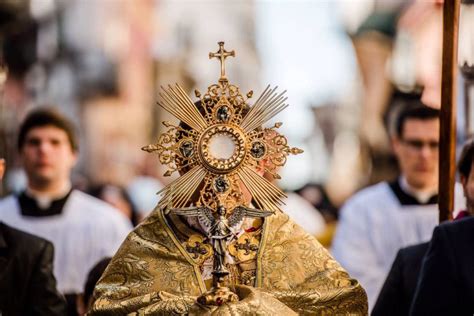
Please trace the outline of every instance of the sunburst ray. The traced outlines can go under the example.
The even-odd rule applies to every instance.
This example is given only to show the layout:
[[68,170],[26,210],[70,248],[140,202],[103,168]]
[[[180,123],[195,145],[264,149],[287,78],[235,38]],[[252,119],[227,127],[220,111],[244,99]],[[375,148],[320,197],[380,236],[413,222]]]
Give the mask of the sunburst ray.
[[207,123],[192,101],[177,83],[174,88],[169,84],[168,89],[161,87],[163,93],[158,93],[162,99],[158,104],[159,105],[178,119],[188,125],[192,128],[198,131],[202,131],[207,127]]
[[256,173],[252,168],[248,166],[244,166],[240,171],[238,175],[242,180],[244,184],[250,192],[256,203],[259,208],[271,211],[278,211],[280,210],[279,206],[284,204],[283,200],[286,196],[284,192],[273,184],[261,176]]
[[158,207],[162,207],[166,206],[176,208],[180,208],[185,206],[189,201],[194,192],[195,192],[206,175],[206,171],[202,166],[198,165],[180,177],[158,192],[157,194],[162,196],[161,197]]
[[269,90],[270,86],[267,87],[243,119],[241,123],[241,127],[245,132],[249,132],[260,126],[261,126],[288,106],[289,105],[284,102],[288,99],[285,96],[286,90],[279,94],[275,91],[278,87]]

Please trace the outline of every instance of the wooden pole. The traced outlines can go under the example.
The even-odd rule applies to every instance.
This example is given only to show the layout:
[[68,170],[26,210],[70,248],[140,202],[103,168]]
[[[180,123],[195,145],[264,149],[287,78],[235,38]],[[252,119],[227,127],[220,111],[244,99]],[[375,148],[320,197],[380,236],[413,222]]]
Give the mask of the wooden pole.
[[467,139],[471,138],[473,135],[472,117],[471,113],[472,109],[470,105],[470,95],[472,83],[471,80],[465,77],[464,80],[464,102],[465,124],[465,134]]
[[439,221],[441,222],[452,219],[452,213],[454,206],[454,193],[456,162],[455,161],[456,137],[456,85],[457,63],[458,31],[460,4],[460,0],[445,0],[443,11],[443,37],[442,70],[441,105],[441,116],[439,164]]

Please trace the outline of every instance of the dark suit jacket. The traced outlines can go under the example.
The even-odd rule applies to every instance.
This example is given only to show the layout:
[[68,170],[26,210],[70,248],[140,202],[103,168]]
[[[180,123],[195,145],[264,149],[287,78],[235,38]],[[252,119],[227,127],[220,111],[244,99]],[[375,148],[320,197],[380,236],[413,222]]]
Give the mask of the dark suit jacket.
[[53,274],[53,245],[49,242],[43,239],[12,228],[0,222],[0,313],[2,316],[17,315],[65,315],[66,311],[66,304],[64,299],[58,292],[56,288],[56,281]]
[[424,260],[420,278],[411,309],[411,315],[474,315],[474,218],[471,217],[450,223],[443,224],[435,228],[429,248]]
[[372,316],[391,316],[389,315],[399,316],[408,315],[417,284],[418,279],[422,265],[423,258],[429,246],[429,242],[424,243],[400,249],[393,263],[390,271],[386,279],[372,312]]

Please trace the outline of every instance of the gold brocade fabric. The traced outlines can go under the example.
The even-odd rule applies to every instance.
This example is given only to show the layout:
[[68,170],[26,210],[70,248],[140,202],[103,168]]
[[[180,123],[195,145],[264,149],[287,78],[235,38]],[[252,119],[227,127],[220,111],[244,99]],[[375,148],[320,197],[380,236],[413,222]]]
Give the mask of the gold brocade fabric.
[[212,308],[202,307],[195,303],[196,297],[206,291],[199,264],[185,249],[168,224],[161,210],[156,210],[129,235],[114,257],[95,288],[94,296],[95,300],[90,315],[174,315],[193,314],[218,315],[291,315],[292,311],[298,314],[329,315],[367,315],[367,298],[365,292],[357,281],[351,278],[318,242],[282,213],[275,214],[265,219],[258,251],[255,288],[237,285],[236,290],[242,300],[238,302]]
[[174,315],[178,314],[201,315],[207,315],[212,316],[216,315],[223,316],[246,315],[263,315],[267,316],[280,315],[296,315],[298,314],[269,294],[258,290],[252,287],[238,285],[235,289],[240,299],[238,302],[231,304],[225,304],[221,306],[204,306],[196,303],[194,298],[190,297],[183,298],[182,296],[168,294],[159,298],[157,302],[140,309],[136,312],[130,314],[134,315]]

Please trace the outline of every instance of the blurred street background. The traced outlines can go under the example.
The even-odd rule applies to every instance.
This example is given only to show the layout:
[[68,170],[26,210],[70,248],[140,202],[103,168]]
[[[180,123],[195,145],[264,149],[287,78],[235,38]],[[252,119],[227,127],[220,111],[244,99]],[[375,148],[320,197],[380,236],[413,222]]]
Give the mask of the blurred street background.
[[[204,91],[219,78],[219,64],[214,60],[209,60],[208,53],[218,50],[217,41],[225,41],[226,50],[236,50],[236,57],[227,60],[227,73],[231,83],[238,85],[243,93],[253,89],[258,96],[268,83],[288,90],[290,107],[275,120],[284,122],[282,130],[291,144],[306,150],[303,155],[291,157],[281,174],[280,186],[288,192],[296,192],[320,212],[329,226],[336,222],[339,208],[346,199],[359,189],[382,180],[394,179],[399,171],[390,146],[389,135],[393,128],[393,118],[401,104],[420,97],[427,106],[439,107],[441,74],[442,4],[438,1],[379,0],[297,1],[257,1],[77,0],[1,0],[0,5],[0,43],[2,48],[0,82],[0,155],[6,159],[7,171],[1,195],[21,191],[25,186],[25,177],[21,170],[15,143],[18,125],[28,111],[36,107],[46,105],[57,107],[76,123],[80,136],[80,161],[73,176],[73,186],[85,190],[99,184],[125,188],[142,214],[151,211],[158,199],[154,193],[175,178],[166,178],[156,156],[140,151],[142,146],[155,142],[161,128],[161,122],[171,117],[156,105],[159,86],[178,82],[194,98],[193,89]],[[459,76],[459,117],[464,118],[463,78]],[[459,139],[465,139],[464,119],[458,121]],[[324,240],[325,228],[315,231]]]

